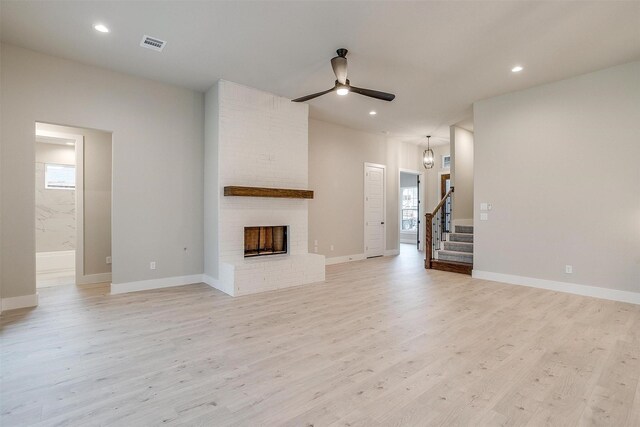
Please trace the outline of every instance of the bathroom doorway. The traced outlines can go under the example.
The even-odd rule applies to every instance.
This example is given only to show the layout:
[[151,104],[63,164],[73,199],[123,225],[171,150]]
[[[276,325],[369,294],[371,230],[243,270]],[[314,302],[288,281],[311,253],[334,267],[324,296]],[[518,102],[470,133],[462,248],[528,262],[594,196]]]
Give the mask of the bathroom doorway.
[[35,126],[35,207],[36,288],[67,285],[111,282],[111,147],[111,133],[97,130],[49,124],[37,122]]

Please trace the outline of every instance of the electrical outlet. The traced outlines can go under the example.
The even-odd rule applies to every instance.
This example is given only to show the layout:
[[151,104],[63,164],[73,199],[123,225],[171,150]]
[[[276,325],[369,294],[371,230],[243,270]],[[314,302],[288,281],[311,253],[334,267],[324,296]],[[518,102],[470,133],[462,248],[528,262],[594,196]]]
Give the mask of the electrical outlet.
[[316,245],[314,248],[314,252],[317,253],[318,253],[318,248]]
[[572,274],[573,270],[572,272],[572,265],[566,265],[565,268],[565,273],[568,274]]
[[334,245],[330,245],[330,251],[334,251]]
[[156,268],[156,263],[157,262],[153,261],[151,263],[150,261],[150,266],[149,266],[151,270],[155,270]]
[[111,256],[107,256],[106,259],[106,264],[111,264],[112,262],[112,258]]
[[318,246],[318,240],[314,240],[314,246]]

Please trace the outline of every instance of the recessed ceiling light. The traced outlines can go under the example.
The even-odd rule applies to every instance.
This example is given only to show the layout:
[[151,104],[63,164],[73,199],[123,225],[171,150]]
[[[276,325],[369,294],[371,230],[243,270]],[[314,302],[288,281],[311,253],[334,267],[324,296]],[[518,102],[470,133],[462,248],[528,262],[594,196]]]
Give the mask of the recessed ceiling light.
[[108,33],[109,31],[109,30],[105,25],[101,24],[96,24],[95,26],[94,24],[94,29],[100,32],[104,33]]
[[513,67],[511,71],[515,73],[519,72],[523,70],[523,67],[518,65],[518,66]]
[[372,116],[377,114],[377,112],[372,110],[372,111],[369,112],[369,115],[373,115]]

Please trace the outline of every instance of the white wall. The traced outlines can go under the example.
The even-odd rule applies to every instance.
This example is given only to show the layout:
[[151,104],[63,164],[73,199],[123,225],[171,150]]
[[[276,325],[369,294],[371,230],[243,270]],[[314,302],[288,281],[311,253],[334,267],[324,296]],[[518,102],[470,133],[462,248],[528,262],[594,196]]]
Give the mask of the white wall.
[[474,133],[456,126],[450,126],[450,132],[451,162],[451,185],[454,186],[452,214],[453,223],[473,225],[474,187]]
[[[218,81],[219,114],[219,192],[226,186],[246,186],[276,188],[308,189],[308,105],[303,103],[293,103],[288,99],[226,81]],[[250,198],[244,197],[221,197],[219,201],[219,254],[222,261],[236,262],[244,259],[244,226],[289,225],[289,253],[294,254],[307,253],[308,225],[307,200],[296,199]]]
[[317,120],[309,119],[309,188],[315,191],[315,199],[309,202],[309,251],[315,251],[314,241],[318,241],[317,252],[329,258],[343,257],[351,255],[363,255],[364,248],[364,162],[386,164],[386,251],[394,251],[398,249],[399,233],[399,168],[422,171],[422,149],[414,144],[405,143],[390,139],[383,135],[364,132]]
[[[557,288],[570,289],[570,284],[588,285],[615,290],[640,292],[640,122],[640,61],[616,67],[478,102],[474,105],[475,123],[475,198],[476,204],[474,270],[561,282]],[[487,221],[479,221],[479,204],[486,201],[494,205]],[[566,264],[573,266],[573,274],[565,274]]]
[[[217,219],[217,232],[208,232],[206,244],[208,282],[234,296],[315,282],[324,280],[324,257],[308,254],[308,201],[303,199],[224,196],[224,186],[233,186],[300,189],[308,189],[308,104],[294,103],[288,99],[221,79],[206,95],[206,177],[215,176],[205,189],[206,197],[218,197],[217,202],[205,200],[205,216],[209,221]],[[244,228],[250,226],[288,226],[288,255],[244,259]],[[215,251],[218,255],[218,267],[211,266],[215,261]],[[211,187],[217,181],[217,190]],[[217,270],[218,276],[210,274]]]
[[[34,175],[34,123],[38,121],[113,131],[113,282],[117,283],[202,273],[203,253],[203,94],[38,53],[2,43],[1,48],[1,101],[0,138],[2,149],[2,299],[35,294]],[[157,261],[157,270],[149,270],[149,261]]]
[[450,173],[450,168],[446,169],[442,168],[442,156],[450,154],[450,144],[431,147],[434,152],[435,163],[434,167],[425,171],[425,185],[426,195],[425,199],[427,212],[432,212],[440,201],[441,199],[440,178],[442,174]]

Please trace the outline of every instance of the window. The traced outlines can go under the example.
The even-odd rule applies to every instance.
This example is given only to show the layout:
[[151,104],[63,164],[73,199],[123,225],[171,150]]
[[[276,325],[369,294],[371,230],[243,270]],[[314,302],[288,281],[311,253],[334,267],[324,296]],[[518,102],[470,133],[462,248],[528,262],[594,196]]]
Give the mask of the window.
[[409,188],[402,188],[402,212],[401,231],[412,232],[417,232],[418,210],[418,187],[411,187]]
[[75,190],[75,165],[45,164],[45,189],[58,189]]
[[442,158],[442,169],[449,169],[450,167],[450,155],[443,155]]

